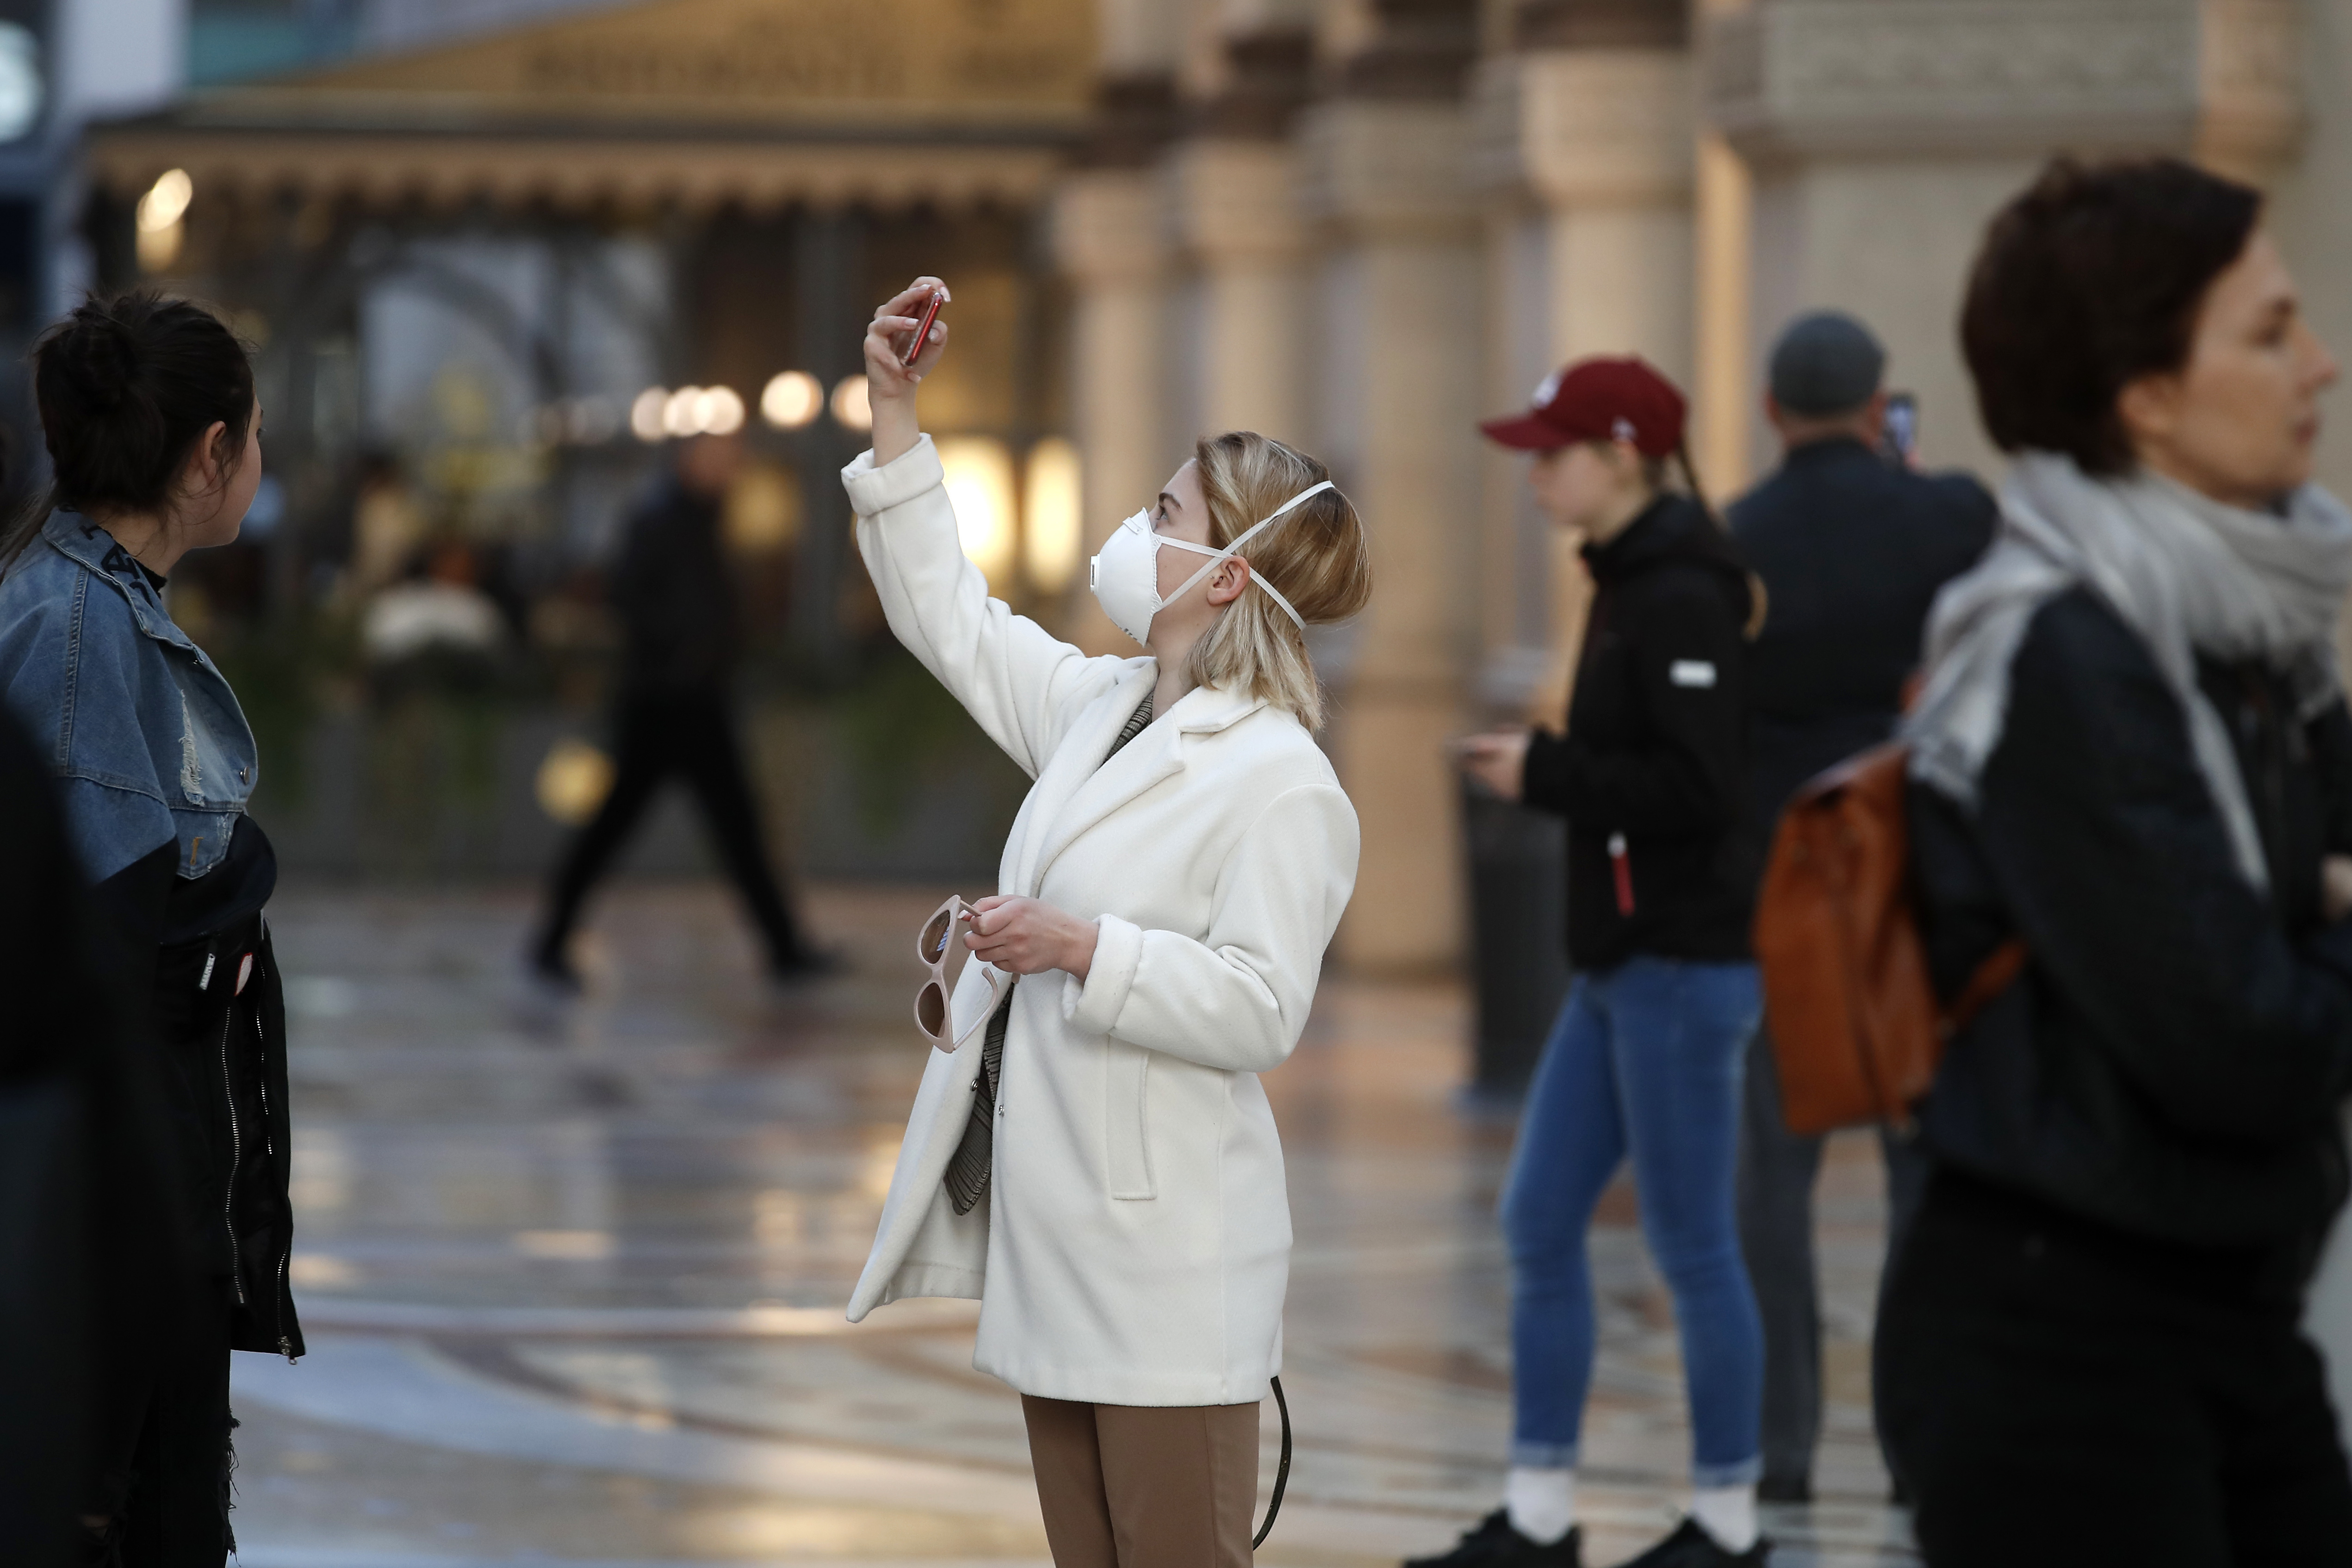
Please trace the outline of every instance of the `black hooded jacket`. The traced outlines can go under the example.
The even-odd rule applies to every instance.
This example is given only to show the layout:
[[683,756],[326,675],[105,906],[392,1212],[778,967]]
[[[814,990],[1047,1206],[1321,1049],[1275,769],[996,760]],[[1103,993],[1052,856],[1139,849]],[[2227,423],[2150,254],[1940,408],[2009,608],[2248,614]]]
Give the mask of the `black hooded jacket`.
[[1570,962],[1586,970],[1610,970],[1635,955],[1717,962],[1747,960],[1757,847],[1747,819],[1745,669],[1752,587],[1729,539],[1696,500],[1667,495],[1611,541],[1583,552],[1596,584],[1564,737],[1538,730],[1528,752],[1524,798],[1528,804],[1568,818],[1568,930]]

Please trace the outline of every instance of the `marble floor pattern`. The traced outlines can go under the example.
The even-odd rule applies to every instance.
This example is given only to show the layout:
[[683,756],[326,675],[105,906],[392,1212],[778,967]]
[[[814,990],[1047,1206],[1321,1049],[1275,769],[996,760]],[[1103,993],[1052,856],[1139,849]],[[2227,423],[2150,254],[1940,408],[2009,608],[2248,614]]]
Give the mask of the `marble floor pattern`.
[[[704,884],[629,883],[613,891],[586,942],[587,996],[561,1001],[523,984],[515,963],[531,911],[529,890],[289,889],[270,912],[289,983],[299,1246],[292,1267],[311,1352],[300,1364],[237,1355],[239,1561],[248,1568],[464,1568],[515,1563],[675,1568],[683,1563],[1032,1565],[1046,1562],[1015,1396],[970,1367],[971,1304],[902,1302],[852,1328],[840,1313],[867,1247],[924,1050],[906,1017],[919,972],[903,948],[945,888],[821,887],[808,898],[814,923],[849,960],[843,977],[792,993],[767,990],[726,895]],[[1458,987],[1329,978],[1297,1057],[1267,1080],[1286,1143],[1297,1234],[1285,1378],[1297,1432],[1290,1494],[1263,1563],[1356,1568],[1439,1547],[1496,1502],[1508,1430],[1506,1268],[1492,1217],[1512,1129],[1456,1113],[1467,1008]],[[1606,1198],[1593,1249],[1603,1293],[1601,1364],[1586,1436],[1587,1562],[1619,1563],[1672,1523],[1688,1447],[1669,1301],[1639,1242],[1634,1194],[1621,1186]],[[1884,1213],[1874,1148],[1858,1137],[1834,1142],[1821,1193],[1832,1403],[1811,1509],[1767,1511],[1782,1568],[1912,1564],[1868,1429],[1866,1343]],[[1270,1482],[1277,1431],[1269,1403],[1264,1450]]]

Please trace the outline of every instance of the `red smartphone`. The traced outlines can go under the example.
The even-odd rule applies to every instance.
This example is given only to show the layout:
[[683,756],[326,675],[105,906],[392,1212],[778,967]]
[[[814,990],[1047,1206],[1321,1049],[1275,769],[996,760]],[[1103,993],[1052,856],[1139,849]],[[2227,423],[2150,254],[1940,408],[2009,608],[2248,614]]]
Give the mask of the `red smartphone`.
[[930,330],[946,299],[945,290],[934,289],[916,329],[910,345],[902,357],[902,368],[911,369],[928,340]]

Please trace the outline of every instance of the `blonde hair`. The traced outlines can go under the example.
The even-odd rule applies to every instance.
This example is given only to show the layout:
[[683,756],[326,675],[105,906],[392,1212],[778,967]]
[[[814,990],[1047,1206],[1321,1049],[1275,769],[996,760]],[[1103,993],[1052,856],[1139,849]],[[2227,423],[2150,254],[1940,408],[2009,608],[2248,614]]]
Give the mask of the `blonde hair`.
[[[1361,520],[1348,498],[1335,487],[1305,500],[1249,542],[1242,552],[1252,571],[1282,593],[1310,625],[1343,622],[1365,607],[1371,590],[1370,556]],[[1246,693],[1290,711],[1309,729],[1320,728],[1324,716],[1321,690],[1300,629],[1265,592],[1247,591],[1226,607],[1190,652],[1184,674],[1195,685]],[[1194,456],[1210,517],[1210,542],[1221,549],[1300,492],[1329,478],[1325,465],[1279,442],[1251,432],[1233,432],[1198,441]]]

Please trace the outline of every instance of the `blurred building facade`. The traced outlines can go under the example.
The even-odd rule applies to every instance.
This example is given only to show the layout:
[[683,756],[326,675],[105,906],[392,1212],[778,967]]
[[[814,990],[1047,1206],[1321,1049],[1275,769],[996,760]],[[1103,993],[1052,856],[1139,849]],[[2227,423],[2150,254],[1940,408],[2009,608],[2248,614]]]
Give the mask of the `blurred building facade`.
[[[1250,425],[1327,457],[1371,522],[1381,586],[1362,622],[1317,641],[1339,704],[1328,743],[1364,820],[1366,859],[1342,956],[1381,969],[1451,962],[1463,932],[1454,791],[1440,743],[1482,717],[1558,704],[1580,593],[1574,561],[1523,500],[1518,465],[1476,442],[1475,420],[1518,403],[1550,366],[1590,352],[1641,352],[1693,391],[1702,471],[1726,495],[1771,458],[1756,405],[1760,349],[1795,311],[1832,304],[1864,315],[1890,344],[1893,383],[1920,397],[1927,461],[1993,472],[1955,342],[1959,286],[1985,217],[2053,152],[2179,152],[2263,184],[2324,336],[2352,344],[2352,297],[2328,284],[2352,263],[2352,0],[570,0],[197,6],[195,90],[167,111],[104,126],[86,144],[100,269],[171,277],[249,315],[265,344],[270,434],[297,512],[316,511],[362,450],[403,450],[435,506],[529,538],[551,564],[594,549],[654,436],[740,420],[757,435],[772,477],[765,525],[794,540],[794,623],[819,663],[860,623],[834,467],[859,445],[855,339],[872,302],[919,270],[951,278],[959,352],[926,396],[932,425],[953,444],[969,547],[1015,601],[1104,651],[1121,642],[1085,599],[1079,560],[1211,431]],[[2352,483],[2352,445],[2336,442],[2327,479]],[[254,79],[264,39],[288,74]]]

